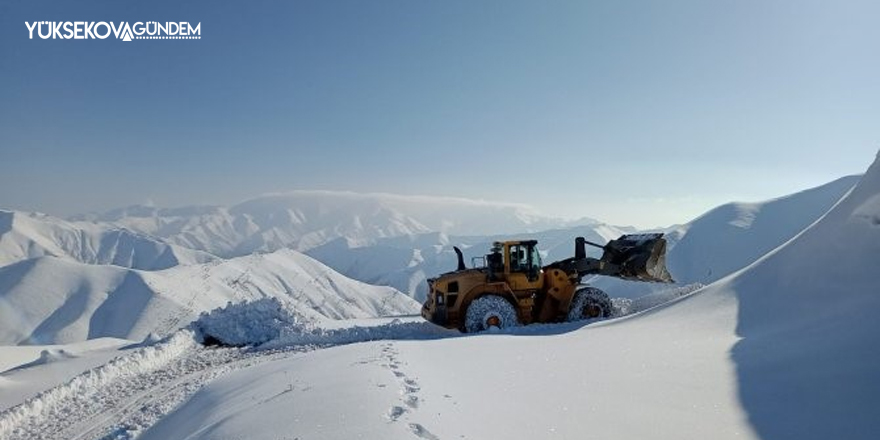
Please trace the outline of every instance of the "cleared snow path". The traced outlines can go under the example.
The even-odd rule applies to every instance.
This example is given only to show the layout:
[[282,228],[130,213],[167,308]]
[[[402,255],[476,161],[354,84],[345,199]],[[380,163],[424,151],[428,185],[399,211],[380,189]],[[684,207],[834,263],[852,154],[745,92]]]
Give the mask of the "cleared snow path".
[[82,374],[62,385],[40,394],[22,404],[0,413],[0,439],[61,439],[65,440],[102,438],[113,439],[133,438],[167,414],[205,384],[226,373],[276,359],[287,357],[308,349],[304,347],[289,347],[285,349],[261,351],[235,348],[206,348],[196,343],[191,331],[181,331],[166,341],[119,358]]

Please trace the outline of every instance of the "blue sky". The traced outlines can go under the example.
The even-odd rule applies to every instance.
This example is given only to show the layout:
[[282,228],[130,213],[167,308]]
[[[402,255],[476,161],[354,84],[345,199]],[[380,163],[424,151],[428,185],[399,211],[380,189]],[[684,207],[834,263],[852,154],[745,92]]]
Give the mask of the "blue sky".
[[[234,202],[263,193],[293,189],[330,189],[455,196],[531,204],[547,215],[595,217],[615,223],[648,226],[685,222],[709,208],[733,200],[758,200],[782,195],[866,169],[880,146],[880,3],[873,1],[525,1],[381,1],[207,2],[30,1],[0,3],[0,207],[64,215],[151,201],[160,206]],[[40,21],[186,21],[202,24],[200,41],[29,40],[25,22]]]

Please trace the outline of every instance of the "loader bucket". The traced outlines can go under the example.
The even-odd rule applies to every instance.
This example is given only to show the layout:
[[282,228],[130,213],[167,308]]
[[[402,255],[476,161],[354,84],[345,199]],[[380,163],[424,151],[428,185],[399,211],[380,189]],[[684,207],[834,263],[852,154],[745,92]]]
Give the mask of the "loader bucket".
[[650,234],[633,234],[623,235],[617,239],[610,241],[603,247],[604,251],[601,261],[618,267],[612,276],[624,279],[642,281],[670,283],[674,282],[665,265],[666,243],[662,233],[654,233]]

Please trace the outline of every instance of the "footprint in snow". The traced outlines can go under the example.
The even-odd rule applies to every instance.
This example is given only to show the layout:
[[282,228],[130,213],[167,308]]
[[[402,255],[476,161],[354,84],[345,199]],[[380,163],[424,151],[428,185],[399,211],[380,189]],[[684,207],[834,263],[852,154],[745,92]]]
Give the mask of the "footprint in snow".
[[408,395],[405,400],[404,403],[408,406],[413,409],[417,409],[419,405],[419,397],[415,395]]
[[390,422],[396,422],[401,416],[405,414],[407,410],[405,408],[398,406],[393,406],[389,411],[387,416]]
[[412,433],[416,435],[417,437],[430,440],[438,440],[440,439],[422,426],[422,425],[415,423],[410,423],[409,427]]
[[418,383],[411,379],[405,379],[404,382],[404,389],[407,394],[413,394],[419,392],[420,390]]

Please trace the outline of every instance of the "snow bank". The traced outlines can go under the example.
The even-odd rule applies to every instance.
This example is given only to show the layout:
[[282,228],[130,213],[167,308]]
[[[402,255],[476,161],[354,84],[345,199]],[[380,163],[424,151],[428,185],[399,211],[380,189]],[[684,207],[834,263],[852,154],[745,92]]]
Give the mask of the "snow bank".
[[197,321],[193,322],[193,328],[200,333],[205,343],[209,345],[216,343],[231,346],[258,345],[279,338],[282,328],[296,328],[297,320],[292,310],[276,298],[264,298],[253,301],[234,304],[230,302],[224,307],[215,309],[210,312],[202,313]]
[[284,329],[280,338],[260,347],[268,349],[295,346],[329,346],[381,340],[426,340],[462,336],[460,332],[439,327],[427,322],[415,322],[396,319],[389,323],[376,326],[357,326],[345,328],[332,329],[295,327]]
[[75,377],[65,384],[39,394],[22,404],[0,413],[0,438],[5,438],[17,433],[16,428],[27,420],[42,417],[54,412],[56,403],[63,401],[74,401],[83,406],[91,405],[90,398],[111,382],[128,378],[146,372],[160,369],[174,359],[196,346],[193,333],[189,331],[180,331],[157,345],[139,349],[128,355],[114,359],[106,364]]
[[416,322],[395,319],[388,323],[371,326],[355,326],[331,329],[319,327],[310,322],[298,319],[293,309],[276,298],[265,298],[253,301],[247,301],[236,304],[228,303],[226,307],[216,309],[202,315],[191,325],[206,344],[218,343],[223,345],[238,346],[254,345],[264,349],[271,349],[298,346],[330,346],[377,340],[394,339],[399,340],[428,339],[460,335],[457,331],[446,330],[420,320]]

